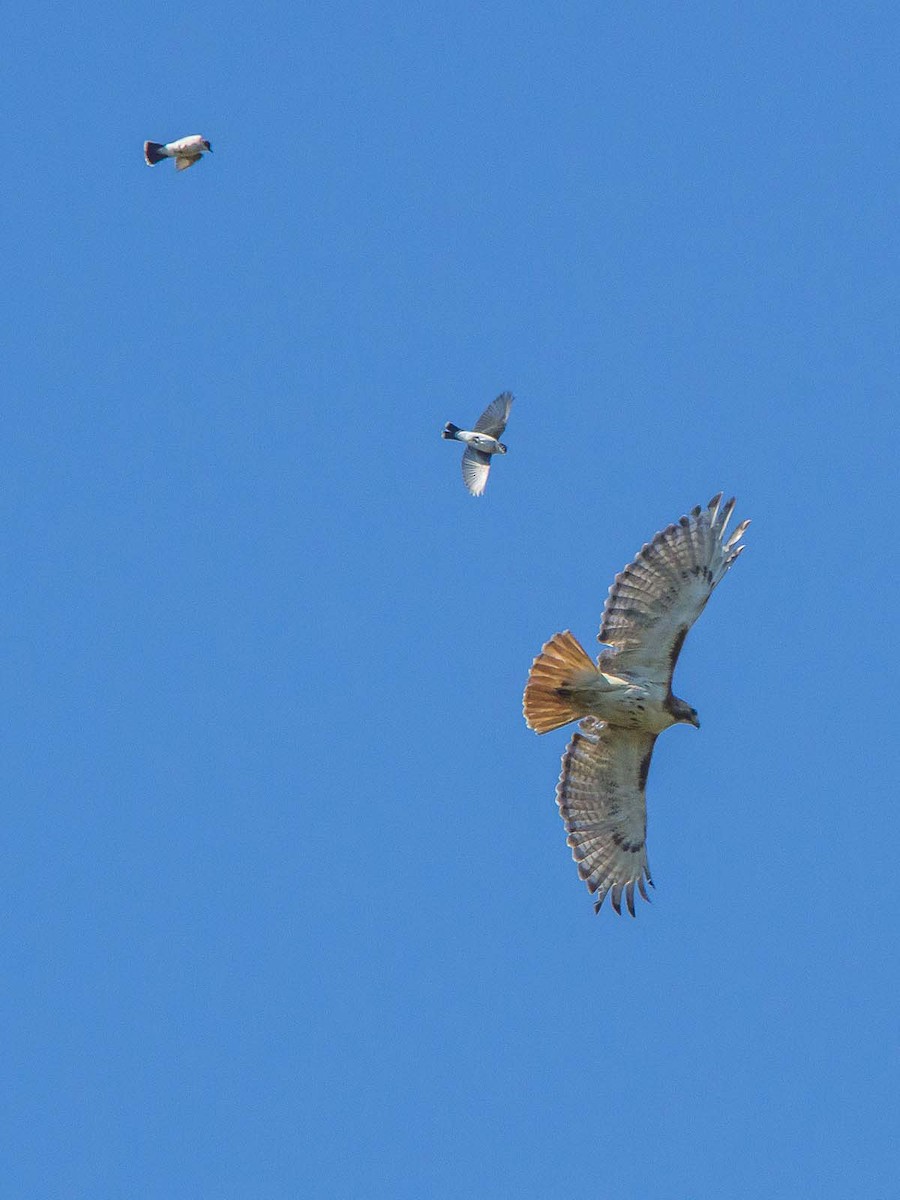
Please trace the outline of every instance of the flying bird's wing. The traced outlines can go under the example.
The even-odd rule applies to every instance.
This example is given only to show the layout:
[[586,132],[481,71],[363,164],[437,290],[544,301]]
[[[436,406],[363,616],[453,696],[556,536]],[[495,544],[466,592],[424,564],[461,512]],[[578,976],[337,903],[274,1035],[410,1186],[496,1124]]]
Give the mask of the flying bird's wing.
[[201,154],[193,154],[189,155],[177,155],[175,159],[175,164],[176,170],[181,171],[187,169],[199,161],[202,156]]
[[645,785],[656,738],[652,733],[608,726],[593,717],[584,718],[565,751],[556,798],[579,874],[595,897],[595,909],[598,913],[608,892],[615,912],[620,913],[623,892],[629,912],[634,916],[634,885],[647,900],[645,881],[652,885],[646,850],[646,820]]
[[468,445],[462,457],[462,473],[465,484],[471,494],[475,496],[480,496],[484,493],[490,469],[491,456]]
[[474,431],[486,434],[492,437],[499,438],[505,430],[510,410],[514,398],[511,392],[504,392],[495,399],[486,409],[479,418],[474,427]]
[[743,521],[726,540],[725,531],[736,501],[732,498],[723,507],[719,493],[704,511],[698,506],[678,522],[661,531],[615,579],[605,605],[598,640],[612,648],[601,653],[597,663],[605,673],[636,676],[663,684],[670,683],[677,658],[689,629],[701,613],[713,590],[745,547],[737,544],[750,522]]

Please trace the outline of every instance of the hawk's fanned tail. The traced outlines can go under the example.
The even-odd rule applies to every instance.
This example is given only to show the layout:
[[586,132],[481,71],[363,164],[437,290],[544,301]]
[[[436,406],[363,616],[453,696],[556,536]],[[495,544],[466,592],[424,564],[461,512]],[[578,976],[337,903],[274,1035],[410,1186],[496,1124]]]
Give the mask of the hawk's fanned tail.
[[549,732],[583,716],[584,711],[566,690],[574,684],[599,677],[596,666],[569,630],[556,634],[543,646],[540,655],[534,659],[527,682],[523,700],[523,710],[527,725],[538,733]]
[[635,916],[634,887],[648,901],[645,882],[653,886],[646,851],[646,822],[645,783],[657,735],[644,732],[610,727],[592,716],[583,720],[564,753],[556,799],[580,877],[595,896],[595,912],[599,912],[607,893],[616,912],[620,914],[623,894],[630,914]]

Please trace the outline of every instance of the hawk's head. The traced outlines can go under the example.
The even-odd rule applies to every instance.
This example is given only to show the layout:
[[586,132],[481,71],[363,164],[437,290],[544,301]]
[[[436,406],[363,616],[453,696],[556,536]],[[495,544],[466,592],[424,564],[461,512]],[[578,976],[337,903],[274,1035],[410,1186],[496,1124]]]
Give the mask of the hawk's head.
[[697,711],[686,702],[676,697],[672,696],[669,701],[668,708],[676,723],[687,723],[699,729],[700,725]]

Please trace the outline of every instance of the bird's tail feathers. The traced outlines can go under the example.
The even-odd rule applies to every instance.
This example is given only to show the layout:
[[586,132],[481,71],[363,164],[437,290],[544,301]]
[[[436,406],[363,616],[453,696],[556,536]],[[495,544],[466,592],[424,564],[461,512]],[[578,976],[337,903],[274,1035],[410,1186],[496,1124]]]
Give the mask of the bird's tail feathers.
[[161,152],[164,144],[149,141],[145,141],[144,146],[144,154],[147,165],[154,165],[164,160],[168,156]]
[[441,435],[445,439],[455,439],[456,435],[460,430],[461,428],[450,422],[447,422]]
[[597,681],[599,670],[577,640],[568,630],[556,634],[542,647],[542,651],[532,664],[523,699],[523,709],[526,722],[537,734],[549,732],[584,716],[585,712],[575,693],[580,685]]

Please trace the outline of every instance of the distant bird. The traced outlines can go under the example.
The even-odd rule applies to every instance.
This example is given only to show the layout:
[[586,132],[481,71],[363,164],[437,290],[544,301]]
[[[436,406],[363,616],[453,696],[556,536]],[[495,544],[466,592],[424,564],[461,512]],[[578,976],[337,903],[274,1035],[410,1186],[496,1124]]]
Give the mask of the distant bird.
[[191,135],[165,144],[148,141],[144,142],[144,154],[147,165],[153,166],[167,158],[174,158],[176,170],[182,171],[197,163],[205,152],[212,152],[210,142],[199,135]]
[[569,631],[557,634],[546,643],[531,667],[522,704],[527,725],[543,734],[583,717],[564,754],[556,798],[579,874],[595,897],[597,913],[609,892],[614,910],[620,914],[623,890],[629,912],[634,916],[634,887],[647,899],[644,880],[652,884],[646,851],[645,785],[657,735],[676,722],[700,726],[695,709],[672,694],[672,674],[685,637],[707,603],[712,592],[745,547],[738,544],[750,522],[744,520],[725,541],[725,532],[735,504],[734,498],[721,507],[721,492],[702,512],[700,506],[658,534],[614,580],[605,605],[598,640],[606,646],[596,665]]
[[462,471],[464,483],[473,496],[481,496],[484,492],[489,474],[492,456],[498,453],[505,454],[508,448],[497,439],[505,430],[514,396],[509,392],[504,392],[489,405],[477,421],[473,431],[464,430],[449,422],[444,427],[441,437],[463,442],[467,445],[462,460]]

